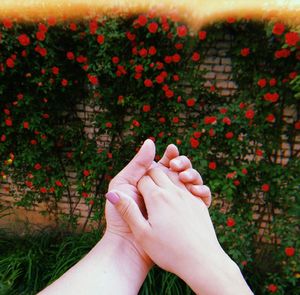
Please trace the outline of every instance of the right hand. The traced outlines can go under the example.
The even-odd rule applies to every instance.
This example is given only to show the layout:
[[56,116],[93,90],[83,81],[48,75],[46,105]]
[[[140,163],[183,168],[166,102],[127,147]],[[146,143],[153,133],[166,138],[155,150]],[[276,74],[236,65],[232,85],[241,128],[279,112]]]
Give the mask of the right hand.
[[[143,196],[148,215],[148,220],[144,217],[136,204],[123,192],[117,190],[120,200],[115,205],[117,209],[122,215],[123,219],[127,222],[137,241],[156,264],[168,271],[175,273],[189,284],[196,293],[200,292],[204,294],[252,294],[246,292],[248,286],[237,280],[237,286],[242,285],[242,289],[232,290],[232,280],[241,279],[237,266],[222,249],[217,239],[207,208],[202,200],[194,197],[191,193],[176,186],[164,172],[157,168],[152,168],[138,183],[138,188]],[[229,288],[227,293],[225,288]]]

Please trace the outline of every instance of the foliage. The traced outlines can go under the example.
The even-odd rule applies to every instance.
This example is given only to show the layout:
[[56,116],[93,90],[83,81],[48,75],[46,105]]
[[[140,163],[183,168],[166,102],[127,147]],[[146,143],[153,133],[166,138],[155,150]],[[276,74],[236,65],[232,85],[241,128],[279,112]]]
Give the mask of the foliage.
[[[255,294],[296,294],[296,281],[299,276],[296,262],[299,257],[299,227],[296,214],[299,208],[299,149],[296,144],[300,129],[299,112],[299,35],[282,24],[257,23],[246,20],[236,22],[232,19],[206,28],[199,32],[189,32],[189,28],[162,17],[139,16],[128,19],[103,19],[71,23],[55,24],[53,19],[47,23],[20,25],[4,19],[1,27],[0,60],[0,111],[0,172],[3,180],[11,179],[19,187],[13,192],[19,197],[16,205],[29,207],[39,202],[49,202],[49,212],[57,209],[57,204],[63,197],[84,199],[90,209],[89,220],[102,220],[103,198],[109,180],[133,155],[145,138],[152,138],[157,144],[157,161],[168,143],[176,143],[182,152],[192,159],[194,167],[199,170],[216,197],[211,212],[220,241],[231,256],[241,267]],[[230,97],[222,96],[215,84],[205,87],[205,72],[201,64],[209,52],[224,35],[230,38],[231,46],[226,57],[231,57],[233,80],[238,84],[238,90]],[[76,104],[96,110],[94,117],[88,120],[93,133],[88,136],[84,131],[85,123],[78,117]],[[65,216],[71,228],[76,228],[75,203],[70,203],[70,212]],[[25,270],[8,262],[14,268],[4,275],[20,276]],[[73,183],[67,176],[68,171],[76,171],[76,195],[72,190]],[[294,117],[285,118],[283,111],[288,108],[294,110]],[[177,293],[184,292],[180,284],[176,282]],[[61,271],[53,273],[53,277],[59,275]],[[107,134],[109,141],[102,141]],[[160,281],[165,284],[165,275]],[[151,287],[151,275],[148,282]]]

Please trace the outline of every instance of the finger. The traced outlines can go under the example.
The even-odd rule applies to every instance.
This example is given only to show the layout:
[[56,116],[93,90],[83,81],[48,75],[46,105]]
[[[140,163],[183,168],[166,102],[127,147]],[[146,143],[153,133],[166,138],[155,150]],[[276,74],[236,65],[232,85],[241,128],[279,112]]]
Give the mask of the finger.
[[144,218],[138,206],[131,197],[124,193],[120,191],[110,191],[105,196],[115,207],[123,219],[129,226],[131,230],[135,236],[143,236],[150,228],[148,221]]
[[192,167],[191,161],[185,156],[178,156],[170,161],[170,168],[175,171],[178,172],[180,172]]
[[210,188],[205,185],[199,185],[187,184],[186,186],[190,192],[191,193],[196,197],[200,198],[206,205],[208,207],[211,205],[212,199]]
[[126,182],[135,186],[141,177],[144,175],[151,165],[154,159],[155,155],[155,146],[153,141],[148,139],[144,143],[137,154],[135,156],[127,165],[125,168],[123,168],[115,178],[116,178],[115,182],[122,182],[122,183]]
[[170,167],[169,164],[170,161],[175,158],[179,156],[179,152],[177,147],[173,144],[169,144],[171,145],[168,145],[164,153],[162,158],[160,159],[159,163],[168,168]]
[[175,187],[176,187],[170,179],[162,170],[158,168],[153,168],[155,169],[151,169],[148,171],[148,175],[151,177],[155,184],[161,188],[164,188],[171,189]]
[[192,168],[190,168],[182,172],[180,172],[178,176],[180,181],[181,181],[184,183],[189,183],[193,184],[202,185],[203,183],[202,177],[201,176],[198,171]]
[[152,208],[157,197],[156,195],[160,188],[153,180],[150,176],[146,175],[139,180],[137,187],[139,191],[143,197],[147,212],[151,211],[151,207]]

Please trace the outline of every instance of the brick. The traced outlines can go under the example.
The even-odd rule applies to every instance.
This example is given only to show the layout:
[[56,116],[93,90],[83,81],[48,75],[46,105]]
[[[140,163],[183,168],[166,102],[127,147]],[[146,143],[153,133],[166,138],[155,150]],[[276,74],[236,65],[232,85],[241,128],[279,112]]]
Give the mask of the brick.
[[216,83],[216,87],[220,89],[227,89],[228,87],[228,82],[224,81],[217,81]]
[[215,79],[216,75],[217,74],[213,72],[209,72],[207,73],[202,77],[208,80]]
[[220,64],[221,59],[218,57],[214,57],[208,56],[210,57],[206,57],[203,62],[205,64]]
[[224,67],[224,72],[228,73],[232,72],[232,67],[227,65]]
[[231,65],[231,59],[229,58],[221,58],[221,64],[224,65]]
[[219,49],[219,48],[223,49],[224,48],[225,49],[229,49],[231,45],[230,44],[229,42],[220,42],[216,43],[216,48]]
[[220,95],[223,96],[228,96],[232,95],[232,92],[230,90],[224,89],[220,91]]
[[216,80],[228,80],[229,76],[229,74],[219,73],[217,73],[216,76]]
[[229,81],[228,84],[228,88],[231,89],[237,89],[237,85],[232,81]]
[[224,72],[225,67],[222,65],[216,65],[214,66],[213,66],[212,70],[216,72]]
[[203,70],[212,71],[212,67],[213,68],[211,65],[201,64],[200,67],[200,71],[205,71]]

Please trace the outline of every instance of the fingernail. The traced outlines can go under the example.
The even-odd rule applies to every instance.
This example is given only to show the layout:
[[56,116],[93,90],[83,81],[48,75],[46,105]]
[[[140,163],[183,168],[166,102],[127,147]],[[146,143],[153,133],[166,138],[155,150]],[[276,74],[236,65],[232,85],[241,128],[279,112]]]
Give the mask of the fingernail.
[[120,199],[120,198],[116,193],[112,192],[107,192],[105,196],[107,200],[111,202],[113,205],[117,204]]

